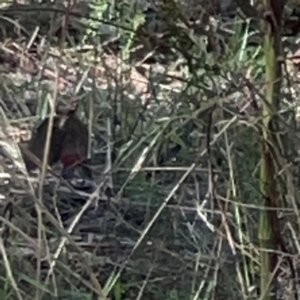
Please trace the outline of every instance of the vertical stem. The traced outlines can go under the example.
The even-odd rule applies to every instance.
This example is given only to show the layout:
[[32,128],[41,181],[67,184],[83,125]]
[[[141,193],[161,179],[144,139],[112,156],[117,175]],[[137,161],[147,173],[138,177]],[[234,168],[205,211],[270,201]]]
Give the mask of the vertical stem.
[[[263,5],[264,29],[263,47],[265,54],[265,61],[266,65],[265,72],[266,84],[265,99],[262,112],[261,132],[262,160],[260,176],[261,180],[260,188],[263,198],[263,204],[266,208],[271,207],[276,208],[278,204],[277,165],[276,162],[278,158],[277,156],[280,152],[278,143],[276,130],[278,121],[277,116],[280,106],[281,70],[280,62],[277,60],[281,55],[281,20],[284,3],[280,0],[274,1],[266,0],[261,1]],[[272,295],[275,277],[272,273],[276,267],[277,261],[277,256],[262,249],[276,249],[277,240],[276,239],[277,229],[274,225],[274,214],[276,217],[276,211],[262,210],[260,214],[259,225],[259,236],[261,252],[260,290],[262,300],[276,299]]]

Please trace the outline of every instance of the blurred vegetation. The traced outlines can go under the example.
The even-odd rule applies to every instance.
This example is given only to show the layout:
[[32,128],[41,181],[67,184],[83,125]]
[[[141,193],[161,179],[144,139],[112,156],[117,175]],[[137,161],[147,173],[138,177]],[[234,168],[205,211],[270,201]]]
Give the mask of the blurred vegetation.
[[[168,300],[185,299],[296,299],[299,244],[299,140],[298,69],[300,14],[298,1],[258,1],[222,0],[216,1],[188,0],[119,0],[70,1],[0,1],[0,168],[1,230],[0,299],[164,299]],[[18,147],[41,121],[51,114],[51,101],[66,102],[75,97],[79,103],[78,117],[89,127],[90,136],[92,169],[97,190],[92,193],[72,191],[52,174],[47,174],[44,181],[19,174],[20,157],[17,153]],[[58,165],[52,171],[57,174]]]

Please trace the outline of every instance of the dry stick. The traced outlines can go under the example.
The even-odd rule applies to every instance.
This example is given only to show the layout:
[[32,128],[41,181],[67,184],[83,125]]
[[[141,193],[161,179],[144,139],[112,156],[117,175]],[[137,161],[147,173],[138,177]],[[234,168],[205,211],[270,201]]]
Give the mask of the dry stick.
[[[91,136],[92,138],[92,127],[93,123],[92,121],[94,117],[93,112],[93,100],[90,96],[89,99],[89,111],[88,115],[89,119],[88,124],[88,132],[89,136],[88,141],[88,153],[87,158],[90,159],[91,157],[91,153],[92,141]],[[84,83],[84,82],[88,76],[91,67],[88,67],[83,74],[75,89],[74,95],[77,95]]]
[[88,129],[89,138],[88,141],[88,152],[87,159],[89,159],[91,158],[92,146],[92,130],[94,115],[93,106],[94,108],[94,102],[92,97],[89,97],[89,112]]
[[16,282],[13,275],[10,265],[7,255],[4,245],[2,237],[0,235],[0,251],[2,254],[4,265],[6,269],[6,273],[7,273],[9,279],[10,279],[12,286],[16,293],[19,300],[23,300],[23,298],[20,293]]
[[[36,278],[38,283],[41,275],[41,260],[42,238],[42,230],[43,226],[42,221],[42,214],[41,209],[43,205],[43,185],[45,178],[48,163],[48,159],[52,134],[53,124],[55,109],[55,105],[58,93],[59,73],[59,68],[57,71],[55,81],[55,88],[52,101],[53,102],[49,101],[51,110],[49,118],[46,140],[45,148],[41,173],[40,180],[39,190],[38,195],[38,200],[40,207],[37,204],[36,206],[38,222],[38,235],[37,233],[38,238],[37,261],[37,267]],[[40,289],[37,289],[35,297],[37,300],[42,298],[42,294],[40,294]]]

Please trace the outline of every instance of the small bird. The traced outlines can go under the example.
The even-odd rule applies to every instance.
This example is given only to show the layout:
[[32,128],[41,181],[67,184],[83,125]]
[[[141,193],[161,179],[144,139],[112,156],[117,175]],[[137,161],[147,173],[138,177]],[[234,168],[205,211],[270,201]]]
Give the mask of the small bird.
[[[48,164],[51,166],[59,161],[63,164],[62,177],[65,179],[72,179],[75,175],[75,168],[80,169],[85,177],[91,179],[92,177],[90,169],[85,165],[88,152],[88,129],[81,120],[77,117],[75,113],[77,109],[77,102],[72,101],[70,107],[66,109],[61,109],[57,111],[57,115],[54,116],[52,132],[49,153]],[[48,128],[49,118],[47,118],[38,126],[31,139],[28,145],[27,150],[42,161],[43,159],[47,133]],[[28,171],[35,169],[38,165],[25,154],[24,157],[25,164]]]

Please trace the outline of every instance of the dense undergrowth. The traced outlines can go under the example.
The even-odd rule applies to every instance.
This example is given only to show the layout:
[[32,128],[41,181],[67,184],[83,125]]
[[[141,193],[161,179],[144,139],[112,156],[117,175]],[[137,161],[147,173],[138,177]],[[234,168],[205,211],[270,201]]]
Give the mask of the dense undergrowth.
[[[173,299],[264,299],[259,287],[260,253],[258,225],[260,211],[265,209],[260,187],[262,106],[265,100],[264,55],[261,38],[255,19],[245,17],[245,11],[229,1],[222,9],[214,2],[158,1],[151,5],[146,1],[124,1],[113,4],[109,1],[81,1],[73,7],[70,0],[64,4],[36,3],[1,5],[2,38],[0,52],[1,77],[0,100],[1,106],[0,165],[1,225],[0,299]],[[79,103],[78,117],[89,127],[91,146],[92,169],[97,189],[90,193],[72,191],[56,177],[47,173],[45,180],[22,175],[18,169],[20,158],[16,151],[18,143],[26,138],[39,121],[51,113],[51,101],[66,101],[75,96]],[[276,233],[283,237],[287,250],[270,248],[270,252],[277,251],[276,292],[277,299],[290,299],[297,289],[287,256],[297,268],[299,224],[298,202],[299,146],[297,114],[297,70],[288,62],[284,66],[281,110],[276,112],[279,117],[278,130],[281,141],[281,168],[274,176],[280,178],[278,214],[279,229]],[[297,51],[297,37],[283,36],[285,56]]]

